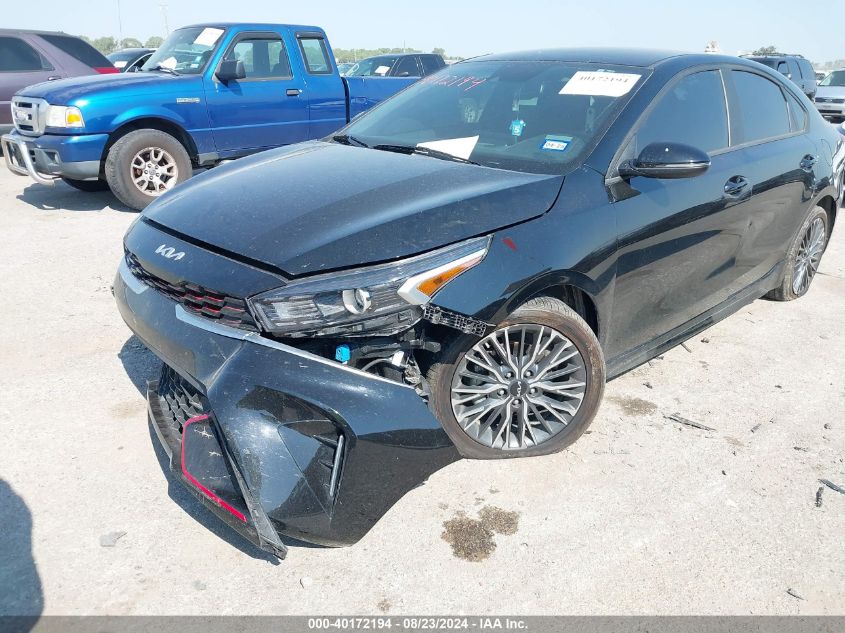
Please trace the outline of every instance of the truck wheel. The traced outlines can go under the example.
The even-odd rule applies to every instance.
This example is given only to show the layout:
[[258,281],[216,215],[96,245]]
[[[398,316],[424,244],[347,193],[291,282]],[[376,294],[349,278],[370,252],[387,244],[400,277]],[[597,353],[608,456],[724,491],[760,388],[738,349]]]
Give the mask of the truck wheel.
[[155,199],[190,177],[192,172],[192,165],[187,152],[181,143],[174,137],[162,131],[151,129],[144,129],[131,132],[119,139],[111,148],[106,159],[105,170],[106,178],[110,188],[116,197],[127,206],[137,210],[142,210]]
[[560,451],[580,437],[595,416],[602,398],[606,376],[605,363],[600,345],[589,325],[567,305],[553,298],[539,297],[526,302],[510,315],[492,332],[480,340],[469,335],[460,336],[445,348],[440,358],[429,370],[428,378],[431,388],[430,406],[460,453],[466,458],[495,459],[544,455]]
[[77,180],[63,177],[62,181],[68,185],[78,190],[86,192],[92,192],[105,191],[109,189],[108,183],[102,180]]

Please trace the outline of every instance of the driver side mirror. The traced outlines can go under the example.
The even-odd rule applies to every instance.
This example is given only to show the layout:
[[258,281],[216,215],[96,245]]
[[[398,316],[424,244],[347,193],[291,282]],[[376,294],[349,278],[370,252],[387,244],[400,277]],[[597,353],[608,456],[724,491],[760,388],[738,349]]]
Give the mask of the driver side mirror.
[[694,177],[702,174],[709,169],[711,162],[708,154],[696,148],[681,143],[652,143],[645,147],[637,158],[625,161],[619,165],[619,176],[626,179],[636,176],[663,179],[677,179]]
[[246,78],[245,68],[243,62],[239,60],[224,60],[221,63],[215,75],[221,82],[226,83],[233,80],[237,80]]

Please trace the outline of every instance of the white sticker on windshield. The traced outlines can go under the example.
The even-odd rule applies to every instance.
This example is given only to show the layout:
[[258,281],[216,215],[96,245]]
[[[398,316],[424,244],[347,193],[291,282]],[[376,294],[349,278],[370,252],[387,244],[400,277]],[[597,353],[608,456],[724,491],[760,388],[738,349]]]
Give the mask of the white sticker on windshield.
[[417,144],[418,148],[426,148],[445,153],[466,160],[470,157],[479,139],[479,136],[459,138],[426,142]]
[[178,61],[175,57],[172,56],[162,61],[159,65],[165,68],[171,69],[175,69],[176,65],[177,65]]
[[619,97],[628,93],[642,75],[610,72],[578,71],[558,93],[562,95],[578,95]]
[[203,29],[203,30],[194,41],[194,44],[211,47],[215,44],[220,36],[223,32],[223,30],[217,28],[209,27]]
[[380,75],[385,75],[389,72],[390,68],[391,67],[383,65],[378,67],[377,67],[373,74]]

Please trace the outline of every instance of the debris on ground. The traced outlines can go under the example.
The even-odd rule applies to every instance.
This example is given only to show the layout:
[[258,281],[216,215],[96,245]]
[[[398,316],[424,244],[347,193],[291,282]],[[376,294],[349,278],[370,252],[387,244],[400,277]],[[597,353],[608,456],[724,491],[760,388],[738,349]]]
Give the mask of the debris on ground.
[[824,425],[824,429],[829,430],[832,428],[831,424],[829,423],[825,423]]
[[751,428],[750,432],[753,433],[754,433],[761,428],[762,424],[760,422],[753,427]]
[[664,417],[668,419],[683,425],[688,426],[699,429],[709,431],[716,431],[716,429],[694,421],[687,419],[683,417],[677,413]]
[[644,383],[644,386],[649,389],[653,389],[653,387],[652,383],[651,383],[647,381],[647,382]]
[[833,483],[826,479],[819,479],[818,481],[834,491],[839,493],[845,495],[845,488]]
[[805,599],[792,589],[788,588],[786,592],[789,595],[797,599],[801,600],[805,600]]
[[496,544],[493,538],[494,534],[513,535],[518,531],[519,513],[506,511],[493,506],[486,506],[479,511],[480,520],[471,519],[462,513],[443,523],[444,531],[440,537],[451,545],[453,553],[456,557],[472,562],[480,562],[488,558],[496,548]]
[[313,585],[313,579],[307,576],[303,576],[300,580],[300,583],[302,587],[307,589],[308,588]]
[[794,450],[804,452],[809,452],[810,449],[805,447],[797,446],[793,446]]
[[706,344],[710,342],[710,339],[706,337],[705,337],[701,339],[701,342]]
[[118,540],[128,533],[125,531],[115,531],[100,536],[99,541],[101,547],[115,547]]
[[817,491],[815,497],[815,506],[818,508],[822,506],[822,499],[824,488],[824,486],[820,486]]
[[687,345],[685,342],[682,342],[681,345],[687,352],[692,353],[692,351]]

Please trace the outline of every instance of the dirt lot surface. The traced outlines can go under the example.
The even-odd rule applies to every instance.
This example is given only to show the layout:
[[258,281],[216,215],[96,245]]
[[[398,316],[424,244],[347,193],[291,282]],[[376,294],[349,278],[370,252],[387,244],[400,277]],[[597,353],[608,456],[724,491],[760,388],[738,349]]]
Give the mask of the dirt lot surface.
[[[826,487],[816,505],[820,478],[845,486],[845,225],[838,227],[809,296],[794,303],[757,302],[669,353],[609,384],[605,401],[591,431],[569,450],[551,457],[493,462],[461,461],[435,474],[428,483],[405,496],[358,545],[341,549],[294,546],[280,565],[239,539],[171,479],[146,420],[142,385],[157,374],[157,362],[131,335],[117,313],[109,288],[122,251],[121,237],[136,215],[120,208],[110,194],[85,194],[61,185],[46,188],[0,170],[0,281],[4,294],[0,352],[0,613],[97,614],[479,613],[544,614],[845,614],[845,496]],[[675,414],[715,429],[707,432],[666,418]]]

